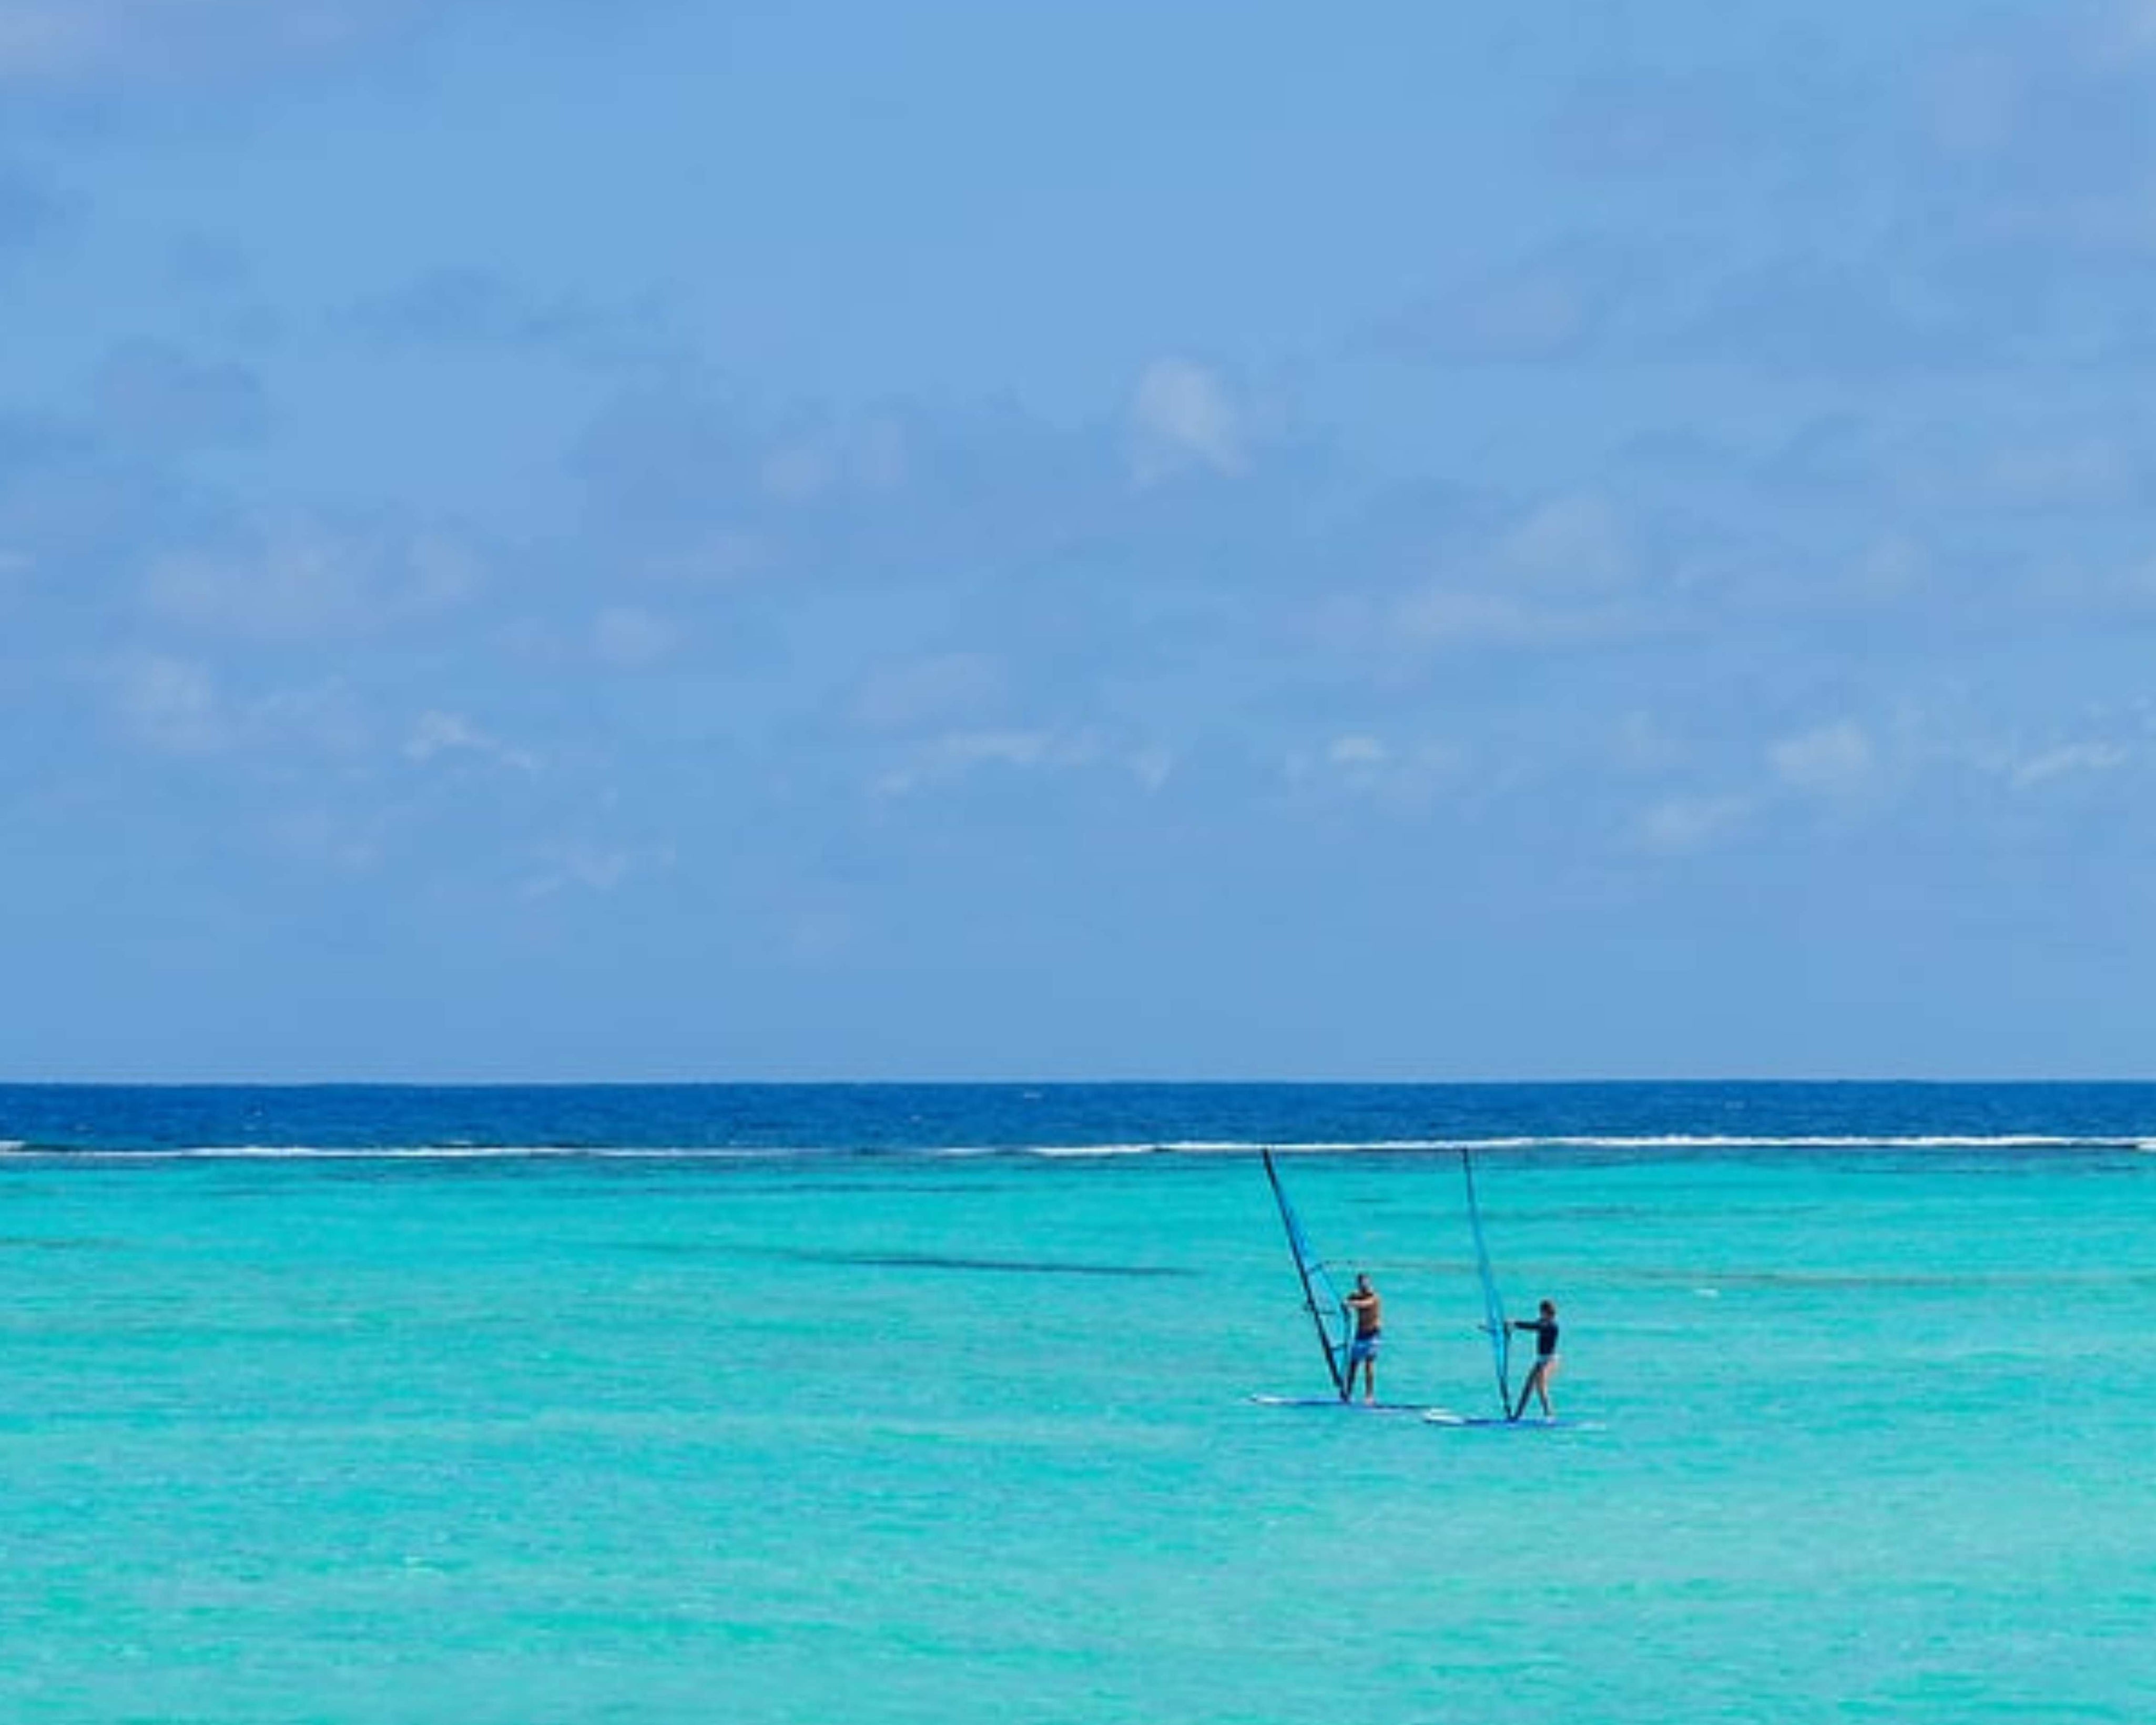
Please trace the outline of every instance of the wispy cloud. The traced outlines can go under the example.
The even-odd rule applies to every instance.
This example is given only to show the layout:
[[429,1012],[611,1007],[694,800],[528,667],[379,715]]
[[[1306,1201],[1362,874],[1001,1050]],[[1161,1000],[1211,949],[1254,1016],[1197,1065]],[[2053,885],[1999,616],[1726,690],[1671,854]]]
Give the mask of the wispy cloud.
[[[1211,52],[1189,9],[1102,8],[1066,90],[998,80],[1016,40],[977,7],[860,14],[587,0],[0,0],[0,281],[10,290],[8,403],[0,403],[0,818],[23,834],[16,897],[35,903],[43,859],[128,860],[91,804],[145,822],[139,901],[305,890],[296,860],[382,932],[379,976],[423,974],[468,937],[492,1024],[532,999],[521,964],[594,973],[574,942],[606,929],[621,983],[707,993],[714,952],[752,992],[786,975],[786,929],[822,954],[815,986],[858,1004],[896,978],[944,1016],[951,1045],[1016,1060],[997,993],[943,962],[1008,887],[1013,932],[1099,968],[1068,993],[1095,1004],[1173,948],[1178,975],[1244,973],[1255,927],[1324,956],[1280,988],[1309,1000],[1340,953],[1427,935],[1433,886],[1489,909],[1476,978],[1576,971],[1582,922],[1620,908],[1623,945],[1690,943],[1699,1024],[1808,942],[1855,977],[1877,962],[1863,922],[1951,904],[1956,926],[1907,950],[1964,963],[1969,920],[2065,924],[2131,943],[2156,730],[2135,703],[2156,634],[2156,9],[2090,0],[2065,8],[1641,9],[1617,46],[1548,18],[1471,22],[1429,8],[1331,44],[1415,67],[1414,92],[1302,60],[1292,32],[1248,31],[1235,77],[1155,74]],[[811,993],[768,999],[773,1059],[849,1046]],[[1401,1060],[1426,1057],[1374,987],[1343,1008]],[[1232,1046],[1235,1017],[1158,1057],[1263,1059]],[[1834,929],[1781,915],[1830,884],[1850,912]],[[1381,834],[1413,866],[1327,870]],[[1609,1014],[1583,1016],[1563,1058],[1592,1063]],[[624,1048],[611,999],[593,1001],[596,1059]],[[1194,887],[1199,845],[1250,860]],[[1741,920],[1741,963],[1698,932]]]
[[489,761],[526,776],[536,775],[542,769],[539,758],[531,752],[503,742],[461,714],[447,710],[431,710],[421,715],[410,728],[402,751],[408,759],[420,765],[447,757],[468,757]]
[[1281,764],[1287,784],[1301,792],[1348,798],[1390,807],[1420,810],[1442,793],[1460,785],[1471,763],[1470,751],[1457,743],[1425,738],[1395,741],[1365,731],[1337,734],[1319,744],[1291,749]]
[[418,619],[435,617],[466,602],[480,587],[482,568],[474,552],[459,540],[431,531],[345,529],[316,518],[300,517],[257,524],[243,539],[228,547],[170,552],[153,560],[142,582],[146,609],[156,621],[200,632],[260,642],[309,642],[367,634]]
[[2057,746],[2030,755],[2015,757],[2003,763],[2003,769],[2015,789],[2028,789],[2066,778],[2110,773],[2128,766],[2135,758],[2133,749],[2115,742],[2091,740]]
[[911,751],[903,764],[880,774],[875,784],[875,794],[885,798],[906,798],[932,788],[951,786],[988,769],[1024,774],[1065,771],[1092,766],[1101,761],[1104,752],[1098,739],[1090,735],[1045,730],[1008,730],[947,732]]
[[1187,358],[1168,357],[1153,361],[1138,379],[1131,405],[1132,475],[1141,485],[1151,485],[1186,471],[1198,469],[1233,477],[1243,472],[1248,459],[1246,422],[1223,382],[1214,372]]
[[129,742],[162,754],[353,762],[363,759],[374,745],[377,731],[362,695],[342,678],[333,677],[307,684],[254,686],[200,659],[138,648],[94,660],[93,681],[102,689],[110,715]]
[[1742,795],[1675,795],[1656,800],[1638,815],[1631,828],[1630,839],[1635,848],[1653,855],[1675,856],[1706,850],[1737,834],[1753,812],[1751,799]]
[[144,652],[122,655],[109,662],[104,671],[115,711],[128,735],[137,742],[161,752],[185,755],[212,754],[229,747],[234,737],[234,724],[212,670],[199,661],[161,654]]
[[1618,512],[1604,499],[1589,494],[1560,496],[1537,507],[1502,536],[1496,549],[1505,564],[1551,591],[1608,589],[1629,586],[1637,572],[1638,559],[1628,528]]
[[1123,762],[1130,773],[1148,793],[1157,793],[1166,788],[1178,766],[1177,751],[1164,744],[1156,742],[1140,745],[1130,752]]
[[526,900],[544,900],[574,891],[608,896],[640,875],[664,872],[675,866],[678,855],[671,846],[640,847],[611,845],[577,839],[548,847],[538,871],[525,879],[519,893]]
[[1869,787],[1874,781],[1877,766],[1876,750],[1865,729],[1853,721],[1841,720],[1776,742],[1768,751],[1769,762],[1780,781],[1796,789],[1820,796],[1844,797]]

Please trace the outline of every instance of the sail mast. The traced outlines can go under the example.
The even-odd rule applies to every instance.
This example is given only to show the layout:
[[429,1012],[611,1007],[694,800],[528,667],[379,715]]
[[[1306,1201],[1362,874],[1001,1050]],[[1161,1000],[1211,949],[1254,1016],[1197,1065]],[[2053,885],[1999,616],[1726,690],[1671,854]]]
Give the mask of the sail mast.
[[1462,1144],[1460,1153],[1467,1209],[1485,1308],[1484,1327],[1489,1334],[1501,1414],[1509,1416],[1512,1409],[1509,1380],[1509,1327],[1487,1250],[1476,1189],[1471,1150]]
[[1323,1265],[1305,1235],[1278,1174],[1270,1149],[1260,1149],[1263,1164],[1278,1207],[1304,1296],[1335,1391],[1342,1401],[1348,1400],[1351,1390],[1342,1366],[1346,1344],[1346,1309]]

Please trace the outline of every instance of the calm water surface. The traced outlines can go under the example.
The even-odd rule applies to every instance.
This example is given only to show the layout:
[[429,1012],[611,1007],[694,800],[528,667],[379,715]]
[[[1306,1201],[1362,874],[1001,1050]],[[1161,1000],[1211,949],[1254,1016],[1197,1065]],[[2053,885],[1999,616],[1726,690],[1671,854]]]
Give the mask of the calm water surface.
[[[1192,1721],[2145,1720],[2156,1714],[2155,1250],[2156,1091],[2140,1086],[1573,1086],[1566,1087],[205,1092],[1,1091],[0,1333],[0,1535],[12,1595],[0,1621],[0,1717],[28,1721]],[[1308,1230],[1342,1271],[1368,1268],[1388,1296],[1387,1393],[1480,1412],[1493,1401],[1455,1149],[1471,1138],[1491,1250],[1513,1310],[1555,1296],[1566,1319],[1563,1430],[1463,1430],[1247,1399],[1325,1386],[1254,1145],[1317,1144],[1284,1163]]]

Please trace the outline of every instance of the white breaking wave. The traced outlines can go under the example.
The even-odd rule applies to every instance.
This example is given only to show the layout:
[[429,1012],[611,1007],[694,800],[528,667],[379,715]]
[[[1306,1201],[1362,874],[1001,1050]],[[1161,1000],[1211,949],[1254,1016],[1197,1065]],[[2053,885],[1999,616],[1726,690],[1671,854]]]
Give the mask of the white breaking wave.
[[1292,1142],[1170,1141],[1088,1145],[1010,1147],[1010,1153],[1065,1158],[1150,1154],[1254,1154],[1266,1149],[1278,1154],[1428,1153],[1566,1149],[1602,1151],[2043,1149],[2120,1148],[2156,1151],[2156,1142],[2136,1137],[2054,1134],[1764,1135],[1667,1133],[1664,1134],[1558,1134],[1450,1138]]
[[2144,1137],[2045,1134],[1822,1134],[1772,1135],[1661,1133],[1658,1134],[1563,1134],[1372,1140],[1120,1140],[1091,1143],[880,1146],[638,1146],[460,1143],[399,1146],[243,1144],[131,1149],[57,1147],[0,1139],[0,1154],[59,1155],[72,1160],[140,1162],[202,1160],[425,1162],[547,1160],[767,1162],[847,1157],[900,1160],[997,1158],[1103,1159],[1148,1156],[1255,1156],[1260,1153],[1353,1156],[1553,1151],[1647,1153],[1747,1152],[2123,1150],[2156,1154],[2156,1140]]
[[93,1159],[124,1162],[209,1160],[415,1161],[572,1160],[774,1160],[833,1153],[827,1151],[769,1147],[666,1147],[521,1145],[336,1146],[280,1145],[230,1145],[139,1149],[71,1149],[57,1153],[74,1160]]

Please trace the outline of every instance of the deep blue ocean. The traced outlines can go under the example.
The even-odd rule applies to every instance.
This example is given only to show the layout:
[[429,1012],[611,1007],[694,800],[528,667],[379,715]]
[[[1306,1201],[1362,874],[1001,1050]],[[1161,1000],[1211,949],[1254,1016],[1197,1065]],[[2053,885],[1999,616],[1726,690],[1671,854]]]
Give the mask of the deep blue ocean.
[[2156,1084],[1638,1083],[1455,1085],[1142,1084],[865,1084],[499,1086],[0,1086],[0,1143],[39,1152],[286,1153],[382,1151],[453,1153],[780,1152],[820,1154],[906,1152],[1091,1152],[1280,1146],[1358,1149],[1440,1148],[1460,1143],[1625,1152],[1686,1147],[1777,1151],[1837,1145],[1966,1147],[1980,1153],[2046,1146],[2131,1147],[2156,1137]]
[[[1189,1722],[2144,1721],[2155,1716],[2156,1085],[1586,1085],[1559,1086],[865,1086],[487,1088],[0,1087],[1,1720],[264,1722]],[[1471,1155],[1493,1274],[1513,1315],[1552,1297],[1565,1317],[1558,1426],[1465,1426],[1253,1398],[1325,1398],[1327,1377],[1257,1150],[1274,1146],[1303,1226],[1337,1276],[1369,1273],[1386,1296],[1385,1396],[1486,1419],[1496,1399],[1461,1165]]]

